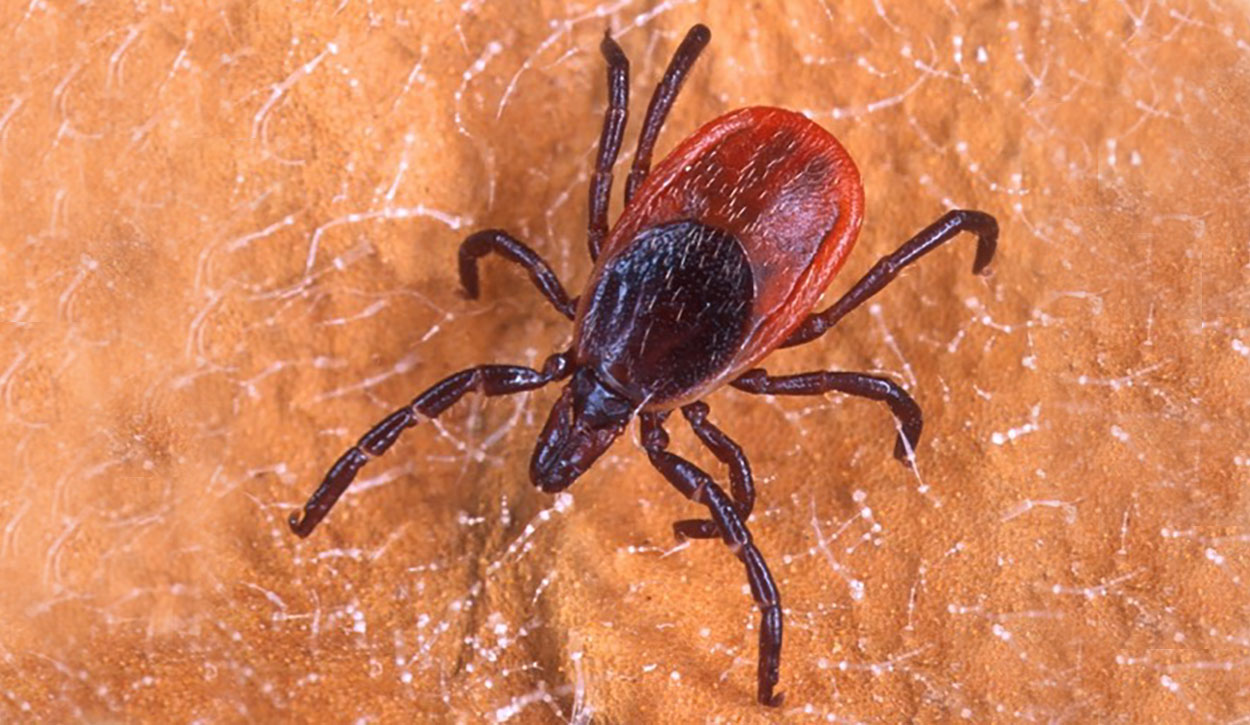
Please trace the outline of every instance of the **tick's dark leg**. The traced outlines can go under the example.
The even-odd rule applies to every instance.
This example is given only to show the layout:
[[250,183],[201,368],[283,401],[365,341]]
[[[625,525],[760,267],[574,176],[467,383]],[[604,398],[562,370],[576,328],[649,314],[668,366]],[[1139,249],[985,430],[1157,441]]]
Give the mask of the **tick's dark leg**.
[[[748,519],[753,508],[755,497],[753,479],[748,461],[739,445],[706,418],[709,412],[707,404],[700,401],[682,407],[682,412],[698,437],[717,459],[729,467],[732,497],[739,514],[743,520]],[[713,521],[705,519],[676,521],[672,529],[679,538],[695,538],[699,539],[714,538],[720,535],[719,529]]]
[[706,506],[720,535],[745,566],[752,596],[762,615],[759,640],[758,699],[764,705],[779,706],[783,695],[772,692],[778,681],[783,629],[779,594],[772,576],[736,506],[729,496],[707,473],[689,461],[665,450],[670,441],[662,425],[667,414],[644,413],[641,417],[643,445],[654,467],[661,472],[670,483],[689,499]]
[[978,246],[973,268],[973,273],[982,274],[994,256],[998,234],[998,225],[994,217],[982,212],[969,210],[953,210],[914,236],[893,253],[880,259],[866,275],[849,291],[827,309],[809,316],[783,343],[781,347],[798,345],[816,338],[836,325],[839,320],[889,284],[901,270],[963,231],[972,232],[978,236]]
[[834,391],[886,402],[901,427],[901,432],[896,441],[894,456],[906,464],[910,462],[909,450],[915,452],[923,425],[922,413],[915,401],[899,386],[889,379],[865,374],[840,372],[821,372],[771,377],[762,369],[751,369],[731,383],[733,387],[756,394],[781,395],[818,395]]
[[613,175],[612,171],[620,149],[628,115],[629,63],[619,45],[606,33],[599,49],[607,63],[607,74],[609,105],[601,133],[595,171],[591,180],[589,195],[588,245],[592,260],[597,259],[601,244],[608,232],[608,215]]
[[569,319],[573,319],[575,308],[558,278],[548,264],[536,253],[525,244],[502,231],[492,229],[474,233],[463,241],[459,250],[459,272],[465,296],[470,299],[475,299],[479,296],[478,258],[494,252],[523,267],[529,272],[532,282],[556,309]]
[[307,537],[328,513],[368,460],[382,454],[393,445],[403,431],[425,419],[435,418],[467,393],[476,390],[490,397],[536,389],[568,375],[571,367],[569,353],[561,353],[547,358],[541,371],[521,366],[485,365],[472,368],[451,375],[420,394],[408,405],[394,412],[378,423],[332,465],[321,484],[304,506],[302,521],[298,512],[292,513],[289,519],[291,530],[301,537]]
[[627,179],[625,195],[626,204],[631,200],[636,190],[649,173],[653,150],[667,115],[675,100],[688,72],[710,39],[710,30],[705,26],[699,23],[690,29],[674,55],[660,83],[656,88],[649,103],[630,173]]

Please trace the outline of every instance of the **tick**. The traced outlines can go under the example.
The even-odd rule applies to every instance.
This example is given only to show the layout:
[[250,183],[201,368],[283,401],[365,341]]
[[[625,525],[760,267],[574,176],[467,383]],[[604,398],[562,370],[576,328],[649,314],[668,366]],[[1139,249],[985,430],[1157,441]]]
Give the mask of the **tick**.
[[[688,72],[711,37],[708,28],[697,24],[684,36],[649,104],[624,192],[625,210],[610,230],[607,218],[613,173],[628,114],[628,62],[619,45],[606,33],[599,49],[607,63],[608,104],[589,190],[588,247],[594,265],[582,296],[571,299],[549,265],[527,245],[500,230],[479,231],[465,239],[459,248],[459,275],[467,298],[479,297],[478,259],[493,252],[525,269],[542,295],[575,325],[571,349],[548,356],[541,369],[508,365],[479,365],[448,376],[378,423],[336,461],[289,527],[302,538],[310,534],[369,460],[388,451],[404,430],[441,414],[471,390],[494,397],[538,388],[568,379],[540,434],[529,465],[530,480],[548,494],[565,490],[610,447],[636,415],[640,419],[642,444],[653,466],[685,497],[707,508],[708,518],[678,520],[672,528],[679,539],[722,539],[745,567],[751,594],[762,615],[758,649],[758,701],[776,707],[782,637],[782,609],[776,584],[746,525],[756,497],[750,467],[742,448],[709,419],[709,406],[700,399],[724,385],[760,395],[822,395],[833,391],[884,402],[899,422],[894,456],[909,465],[921,434],[922,412],[909,394],[888,378],[853,372],[823,371],[777,377],[756,366],[773,350],[813,341],[890,283],[905,267],[965,230],[979,238],[973,272],[983,273],[996,252],[997,220],[981,211],[952,210],[882,259],[830,308],[812,311],[853,246],[861,224],[864,200],[858,169],[834,136],[799,113],[765,106],[736,110],[707,123],[650,171],[651,156],[660,130]],[[729,470],[729,494],[701,468],[669,450],[665,422],[678,409],[699,439]]]

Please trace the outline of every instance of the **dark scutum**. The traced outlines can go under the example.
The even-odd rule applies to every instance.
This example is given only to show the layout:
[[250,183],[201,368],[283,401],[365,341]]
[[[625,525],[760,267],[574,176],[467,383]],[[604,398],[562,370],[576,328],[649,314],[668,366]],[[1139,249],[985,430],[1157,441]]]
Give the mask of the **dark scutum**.
[[739,350],[751,312],[755,287],[748,259],[740,242],[727,232],[687,219],[650,228],[628,243],[623,253],[608,262],[590,295],[578,345],[578,363],[592,366],[637,402],[657,403],[676,398],[716,375]]

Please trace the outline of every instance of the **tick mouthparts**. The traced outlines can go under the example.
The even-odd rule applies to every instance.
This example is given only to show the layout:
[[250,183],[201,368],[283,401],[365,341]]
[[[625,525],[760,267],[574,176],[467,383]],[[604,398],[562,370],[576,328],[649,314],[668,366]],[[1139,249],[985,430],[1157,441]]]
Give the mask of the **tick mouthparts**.
[[554,431],[551,437],[544,437],[536,447],[531,463],[530,472],[533,483],[546,492],[558,492],[568,487],[590,467],[612,442],[613,436],[604,441],[599,440],[598,431],[591,430],[580,423],[571,423]]

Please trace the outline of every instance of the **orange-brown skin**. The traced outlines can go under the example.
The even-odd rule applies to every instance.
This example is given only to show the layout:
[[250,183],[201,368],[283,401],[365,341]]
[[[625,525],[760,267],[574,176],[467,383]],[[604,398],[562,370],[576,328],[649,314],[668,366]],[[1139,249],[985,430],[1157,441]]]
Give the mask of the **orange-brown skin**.
[[[684,141],[652,171],[625,209],[606,240],[586,288],[593,289],[607,265],[646,229],[687,218],[729,232],[743,245],[753,275],[755,294],[749,330],[731,363],[679,398],[646,405],[642,410],[669,409],[697,400],[763,359],[786,339],[813,309],[854,245],[862,219],[864,200],[858,169],[844,148],[831,134],[799,113],[771,107],[751,107],[733,111],[709,122]],[[575,349],[580,349],[581,333],[590,298],[583,294],[577,313]]]

